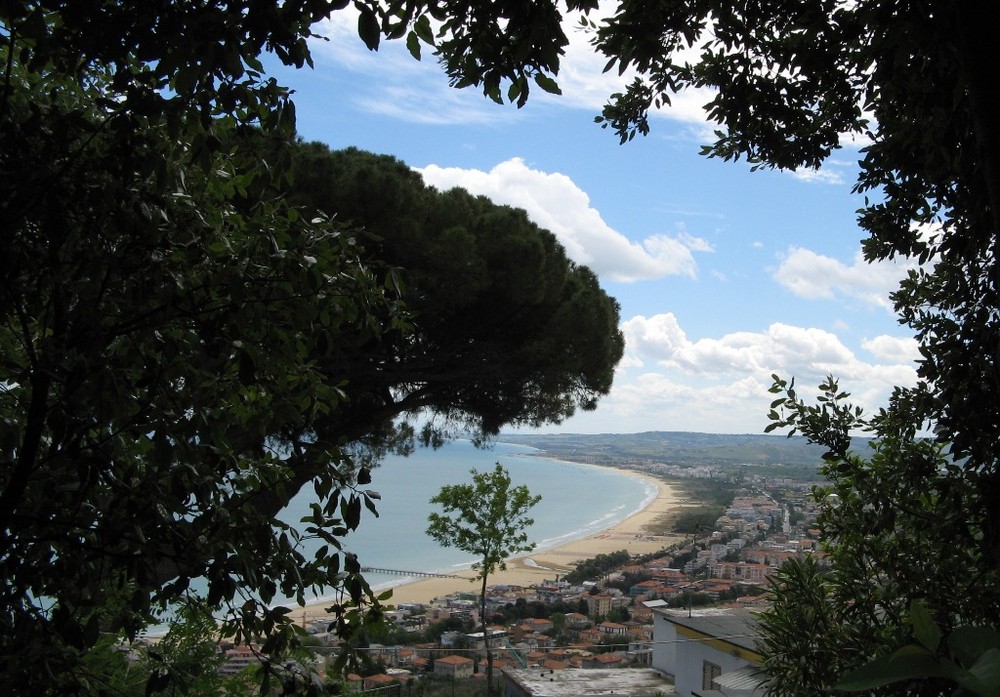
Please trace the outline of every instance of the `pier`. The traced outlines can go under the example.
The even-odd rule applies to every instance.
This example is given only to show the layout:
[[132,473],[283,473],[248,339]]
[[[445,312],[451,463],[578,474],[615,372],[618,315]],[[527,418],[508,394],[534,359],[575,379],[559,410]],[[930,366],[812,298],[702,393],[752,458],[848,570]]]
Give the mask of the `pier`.
[[390,569],[370,567],[361,567],[361,573],[377,573],[408,576],[421,577],[448,578],[464,578],[464,577],[452,574],[447,574],[427,572]]

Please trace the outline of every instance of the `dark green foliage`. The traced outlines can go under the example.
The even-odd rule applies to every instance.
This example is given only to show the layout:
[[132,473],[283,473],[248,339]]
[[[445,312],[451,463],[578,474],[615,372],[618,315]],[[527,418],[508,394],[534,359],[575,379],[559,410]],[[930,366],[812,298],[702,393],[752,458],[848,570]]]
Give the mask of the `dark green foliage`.
[[682,593],[671,598],[667,601],[668,607],[675,608],[680,608],[703,607],[711,605],[717,602],[710,595],[699,592],[694,592],[690,593]]
[[[262,74],[258,56],[266,48],[290,65],[307,63],[310,26],[341,2],[171,2],[69,3],[44,1],[4,3],[0,11],[0,240],[0,608],[0,693],[25,694],[99,691],[85,665],[88,653],[103,634],[133,638],[167,608],[189,604],[221,613],[223,634],[238,640],[261,638],[266,654],[282,657],[297,641],[279,594],[300,601],[315,588],[336,595],[334,630],[345,634],[380,622],[357,558],[340,553],[341,540],[374,506],[370,473],[347,456],[409,446],[412,431],[392,429],[395,416],[424,407],[487,436],[507,422],[536,423],[561,419],[606,391],[620,350],[616,307],[585,269],[558,269],[560,252],[548,236],[518,238],[551,252],[534,285],[521,293],[552,293],[525,312],[543,307],[545,319],[509,317],[537,333],[524,339],[528,370],[508,383],[487,369],[503,347],[450,355],[456,376],[420,368],[430,346],[409,325],[404,285],[358,232],[312,207],[290,204],[286,150],[270,143],[292,137],[295,115],[286,90]],[[577,361],[536,332],[554,331],[561,341],[575,321],[594,310],[611,330],[593,344],[587,362],[549,374],[545,367]],[[319,501],[297,531],[275,518],[290,497],[311,485]],[[478,202],[467,207],[492,236],[523,222],[523,216]],[[304,536],[324,543],[315,555],[302,552]],[[413,388],[403,403],[387,395],[403,385]],[[274,663],[270,683],[292,679]],[[204,598],[189,592],[193,580],[204,579]],[[399,375],[385,369],[396,359],[409,361]],[[156,673],[150,689],[177,681]],[[425,320],[435,314],[431,305],[417,303]],[[560,289],[547,286],[550,275],[565,282]]]
[[610,553],[601,553],[592,558],[577,562],[575,568],[564,576],[564,580],[572,584],[579,584],[585,581],[594,581],[614,570],[631,562],[631,555],[626,549]]
[[[324,354],[329,336],[366,337],[382,331],[365,309],[396,315],[373,270],[351,255],[351,235],[321,218],[305,218],[276,198],[261,195],[271,183],[254,154],[234,149],[205,152],[204,138],[227,139],[235,124],[228,120],[166,128],[166,114],[145,114],[143,127],[119,133],[105,103],[114,87],[98,70],[83,85],[42,63],[38,72],[5,54],[9,90],[3,93],[3,204],[4,272],[0,288],[0,348],[3,354],[0,400],[0,530],[3,680],[30,691],[35,684],[87,691],[74,667],[103,631],[134,637],[164,606],[198,601],[186,593],[191,578],[207,579],[207,605],[228,611],[227,635],[271,635],[269,649],[279,654],[292,638],[281,613],[267,608],[278,593],[299,598],[312,587],[342,588],[347,606],[361,602],[367,586],[336,552],[339,538],[359,521],[341,513],[360,508],[364,495],[350,490],[354,473],[338,471],[338,450],[315,434],[316,416],[336,410],[346,394],[315,368],[314,356]],[[334,550],[321,559],[307,559],[298,544],[298,535],[273,518],[294,491],[293,473],[323,493],[310,535],[324,537]],[[191,164],[195,154],[208,165]]]
[[[843,673],[866,665],[872,658],[888,656],[912,641],[914,603],[928,613],[941,635],[949,635],[962,625],[998,626],[1000,611],[995,601],[1000,593],[1000,579],[990,549],[982,544],[992,502],[982,499],[976,473],[950,458],[934,440],[915,438],[902,391],[888,410],[869,421],[851,403],[833,379],[822,385],[818,406],[803,403],[790,384],[777,380],[774,387],[779,427],[792,427],[828,449],[824,471],[830,485],[815,489],[814,496],[823,508],[817,522],[831,569],[825,574],[810,560],[787,566],[774,582],[773,608],[761,617],[772,694],[828,694]],[[856,454],[850,450],[847,429],[868,428],[877,435],[868,454]],[[941,682],[927,679],[888,687],[899,695],[939,694]]]
[[426,641],[439,642],[442,634],[450,631],[471,632],[474,628],[474,624],[471,619],[468,620],[450,617],[440,622],[437,622],[429,626],[425,632]]
[[945,642],[940,630],[928,611],[920,602],[914,602],[910,607],[909,621],[913,631],[914,642],[903,646],[891,655],[881,657],[843,677],[837,684],[837,689],[847,691],[865,691],[881,686],[937,678],[959,686],[956,694],[976,695],[980,697],[992,697],[1000,693],[1000,632],[981,626],[963,625],[952,631]]
[[836,602],[833,574],[823,571],[812,556],[788,561],[771,579],[770,589],[774,608],[758,617],[761,634],[761,650],[765,657],[764,668],[769,677],[768,690],[772,695],[816,695],[831,694],[831,688],[847,666],[865,650],[864,638],[852,634],[844,625],[849,621],[851,609]]
[[538,601],[528,601],[523,598],[519,598],[513,603],[508,603],[501,609],[493,615],[494,621],[503,624],[512,624],[528,618],[551,619],[556,625],[558,620],[564,623],[566,613],[579,611],[578,604],[559,601],[549,603]]
[[354,353],[335,357],[354,389],[366,391],[359,417],[367,427],[373,415],[418,411],[438,418],[442,425],[489,437],[505,424],[534,426],[567,418],[579,408],[590,410],[611,387],[613,370],[624,350],[616,302],[602,291],[593,272],[570,261],[553,235],[531,223],[523,211],[495,204],[457,189],[442,193],[424,185],[417,174],[397,160],[352,149],[333,153],[319,143],[296,145],[292,150],[293,199],[364,230],[367,253],[398,269],[414,331],[387,337]]

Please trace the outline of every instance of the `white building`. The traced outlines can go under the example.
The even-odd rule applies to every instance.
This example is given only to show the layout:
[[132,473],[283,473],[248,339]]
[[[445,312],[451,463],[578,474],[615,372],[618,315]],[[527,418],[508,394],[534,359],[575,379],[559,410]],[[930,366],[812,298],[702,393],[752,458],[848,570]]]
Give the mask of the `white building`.
[[652,667],[674,678],[676,693],[682,697],[756,697],[763,694],[758,669],[763,660],[756,647],[757,625],[752,616],[744,612],[709,609],[689,614],[685,611],[654,608],[654,637]]

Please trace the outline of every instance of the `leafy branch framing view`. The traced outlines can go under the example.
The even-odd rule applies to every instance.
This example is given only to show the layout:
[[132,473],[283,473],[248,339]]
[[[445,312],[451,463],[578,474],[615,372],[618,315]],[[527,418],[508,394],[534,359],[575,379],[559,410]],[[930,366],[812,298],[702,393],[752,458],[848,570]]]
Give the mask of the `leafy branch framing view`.
[[[416,433],[405,417],[423,411],[435,416],[419,438],[432,444],[466,428],[486,440],[506,424],[537,426],[562,420],[606,394],[623,348],[616,307],[589,271],[567,266],[549,238],[537,237],[537,273],[547,272],[551,251],[561,284],[509,299],[515,309],[548,293],[525,372],[490,374],[483,385],[472,370],[453,383],[427,379],[422,368],[384,383],[364,377],[455,344],[424,326],[438,308],[418,306],[429,286],[315,201],[304,208],[288,202],[287,149],[260,145],[294,139],[294,106],[286,89],[265,75],[261,59],[268,51],[287,66],[306,66],[315,23],[346,6],[341,2],[122,2],[109,4],[27,0],[0,8],[0,153],[3,262],[0,314],[0,539],[2,684],[7,693],[100,692],[104,678],[83,660],[105,631],[133,637],[177,604],[226,612],[223,632],[237,639],[263,637],[266,653],[278,657],[296,642],[278,594],[301,601],[311,589],[338,589],[335,629],[346,635],[376,618],[377,602],[341,541],[378,499],[366,489],[366,457],[412,448]],[[807,591],[834,609],[828,634],[839,666],[850,670],[905,647],[924,609],[947,638],[966,626],[996,628],[1000,535],[1000,378],[996,338],[1000,331],[1000,115],[995,48],[1000,19],[988,3],[931,1],[902,6],[885,2],[644,3],[624,0],[604,19],[595,0],[506,4],[356,1],[360,39],[374,50],[382,39],[405,39],[411,53],[432,52],[456,87],[477,86],[493,101],[526,104],[532,85],[552,94],[566,41],[562,13],[581,14],[608,66],[637,76],[596,118],[626,141],[650,131],[650,113],[689,86],[713,91],[706,114],[720,129],[704,154],[768,169],[822,166],[847,133],[865,139],[856,191],[870,195],[858,217],[869,262],[904,257],[920,262],[892,297],[897,314],[921,342],[918,385],[899,389],[879,414],[858,415],[832,378],[822,389],[819,405],[807,405],[778,377],[774,421],[827,447],[825,473],[840,501],[820,523],[842,584],[811,575]],[[830,688],[780,660],[789,646],[774,645],[770,691]],[[275,518],[285,502],[306,485],[321,499],[299,533]],[[541,340],[549,334],[582,337],[584,363],[564,364],[575,351]],[[851,450],[851,429],[868,428],[874,447],[862,455]],[[898,691],[935,694],[941,676],[929,676]],[[300,552],[302,534],[328,543],[315,559]],[[190,591],[196,578],[207,579],[205,598]],[[266,665],[265,677],[282,678],[278,660]],[[472,352],[469,367],[491,365]],[[794,597],[778,614],[804,606]],[[595,333],[575,324],[593,317]]]

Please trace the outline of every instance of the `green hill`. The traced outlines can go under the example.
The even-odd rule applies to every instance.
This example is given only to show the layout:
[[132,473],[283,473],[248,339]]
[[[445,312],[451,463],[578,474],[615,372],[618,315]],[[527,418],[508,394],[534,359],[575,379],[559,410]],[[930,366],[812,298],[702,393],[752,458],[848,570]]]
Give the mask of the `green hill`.
[[[628,434],[501,434],[500,441],[530,446],[543,451],[548,455],[560,459],[595,462],[605,464],[646,461],[685,466],[711,465],[720,466],[747,465],[783,465],[795,467],[819,467],[824,448],[808,443],[805,438],[757,434],[712,434],[688,432],[656,432]],[[867,448],[865,440],[855,439],[854,447],[861,453]]]

